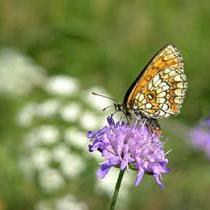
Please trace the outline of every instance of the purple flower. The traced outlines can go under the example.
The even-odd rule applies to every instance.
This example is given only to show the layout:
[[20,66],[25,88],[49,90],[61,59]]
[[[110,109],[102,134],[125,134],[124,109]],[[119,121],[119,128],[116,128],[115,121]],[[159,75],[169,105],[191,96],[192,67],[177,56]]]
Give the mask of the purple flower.
[[204,151],[208,158],[209,160],[210,158],[210,120],[209,118],[204,120],[195,127],[190,133],[190,137],[194,146],[198,149]]
[[137,186],[141,181],[144,174],[149,174],[153,176],[158,184],[163,187],[161,174],[166,174],[169,170],[166,166],[168,162],[163,149],[163,144],[157,136],[151,134],[147,127],[142,123],[134,124],[130,125],[122,121],[115,123],[112,117],[107,117],[108,125],[97,131],[89,131],[87,136],[93,142],[89,147],[89,152],[99,151],[105,159],[97,173],[99,178],[104,178],[109,171],[111,167],[118,167],[122,170],[131,169],[137,170],[137,177],[135,183]]

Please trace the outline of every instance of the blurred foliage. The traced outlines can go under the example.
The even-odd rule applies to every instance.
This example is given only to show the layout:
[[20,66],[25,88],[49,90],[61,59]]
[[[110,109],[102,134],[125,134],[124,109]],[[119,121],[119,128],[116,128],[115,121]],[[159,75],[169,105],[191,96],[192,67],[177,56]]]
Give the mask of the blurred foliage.
[[[31,57],[36,63],[48,70],[48,75],[65,74],[78,77],[85,88],[97,85],[105,88],[121,102],[125,92],[131,82],[155,52],[167,43],[173,43],[179,48],[183,55],[185,62],[185,72],[188,79],[189,87],[184,105],[181,114],[176,119],[180,122],[190,125],[195,124],[197,120],[209,114],[210,96],[210,72],[208,68],[210,64],[209,54],[210,42],[210,1],[181,0],[171,1],[162,0],[156,1],[120,0],[79,0],[75,1],[69,0],[55,1],[39,0],[35,1],[15,0],[1,0],[0,5],[0,47],[12,47]],[[130,197],[131,197],[128,209],[183,209],[187,210],[210,209],[208,198],[210,183],[209,163],[202,154],[196,151],[178,135],[180,130],[170,125],[170,120],[166,133],[172,140],[167,143],[167,147],[173,149],[170,155],[172,172],[165,177],[166,189],[160,191],[148,176],[138,188],[131,188]],[[9,97],[4,95],[0,97],[0,112],[1,116],[0,129],[0,137],[1,141],[0,150],[0,209],[19,210],[32,209],[34,204],[39,197],[39,193],[34,187],[26,184],[18,168],[18,158],[22,150],[20,132],[16,125],[14,120],[16,112],[26,101],[37,98],[42,98],[42,94],[37,90],[27,97]],[[99,197],[95,201],[91,196],[87,198],[90,206],[102,209],[100,201],[103,205],[109,201]],[[79,186],[81,190],[88,191],[85,185]],[[93,201],[98,205],[92,205]]]

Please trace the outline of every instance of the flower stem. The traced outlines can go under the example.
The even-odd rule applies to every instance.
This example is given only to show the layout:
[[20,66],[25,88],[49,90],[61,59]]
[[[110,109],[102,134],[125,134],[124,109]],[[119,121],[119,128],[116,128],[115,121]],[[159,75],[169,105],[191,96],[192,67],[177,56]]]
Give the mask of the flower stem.
[[118,195],[121,184],[121,183],[124,173],[125,170],[120,170],[120,171],[117,182],[115,188],[114,192],[110,206],[109,210],[114,210],[115,208],[115,206]]

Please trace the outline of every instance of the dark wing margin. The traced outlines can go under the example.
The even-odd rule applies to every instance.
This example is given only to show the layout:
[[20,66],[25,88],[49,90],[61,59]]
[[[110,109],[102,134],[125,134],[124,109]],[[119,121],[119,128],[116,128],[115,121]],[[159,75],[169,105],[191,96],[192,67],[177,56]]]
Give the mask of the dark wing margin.
[[123,104],[126,108],[127,101],[129,97],[129,96],[136,84],[140,78],[144,73],[147,69],[148,67],[157,55],[164,49],[169,45],[173,45],[171,44],[167,44],[159,50],[154,55],[149,61],[146,65],[142,70],[140,73],[133,82],[127,90],[123,100]]

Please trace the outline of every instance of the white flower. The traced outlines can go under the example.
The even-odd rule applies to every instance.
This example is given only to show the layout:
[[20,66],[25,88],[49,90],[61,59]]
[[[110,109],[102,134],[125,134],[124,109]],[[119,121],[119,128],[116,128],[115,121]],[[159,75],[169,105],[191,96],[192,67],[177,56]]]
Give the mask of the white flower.
[[57,142],[59,140],[60,136],[58,129],[54,126],[50,125],[43,125],[39,127],[36,130],[36,134],[37,136],[43,144],[53,144]]
[[13,49],[5,48],[0,51],[0,93],[6,94],[19,95],[25,95],[29,93],[32,89],[34,86],[39,85],[43,83],[45,79],[45,70],[41,67],[33,63],[31,59],[28,57]]
[[69,194],[62,197],[58,198],[54,200],[49,201],[45,200],[39,201],[35,208],[35,210],[88,210],[88,206],[83,202],[76,199],[76,197],[74,197],[74,195],[67,193]]
[[81,113],[81,108],[79,104],[80,103],[70,103],[72,104],[68,104],[63,107],[60,112],[60,114],[63,120],[69,122],[73,122],[78,120],[79,116]]
[[23,107],[19,113],[18,112],[17,118],[16,120],[19,126],[28,127],[32,124],[34,116],[35,116],[35,111],[37,107],[37,104],[35,103],[29,103]]
[[61,162],[68,157],[68,156],[70,152],[70,150],[65,144],[61,143],[59,145],[55,146],[52,150],[52,156],[55,161],[60,162]]
[[27,178],[25,179],[31,180],[33,178],[34,174],[34,166],[32,165],[30,157],[26,156],[25,156],[21,157],[21,158],[19,162],[19,166],[22,171],[23,172],[25,177]]
[[79,90],[79,83],[76,79],[69,76],[60,75],[58,76],[50,77],[47,82],[45,86],[46,91],[50,93],[51,94],[66,96],[71,96],[71,95]]
[[58,130],[55,126],[49,125],[46,124],[35,128],[30,131],[30,132],[26,134],[24,140],[25,138],[25,143],[27,148],[32,149],[38,146],[43,145],[48,145],[56,143],[59,139],[60,138],[60,134]]
[[95,113],[94,113],[87,111],[83,113],[80,119],[80,123],[81,127],[85,130],[92,130],[97,128],[101,125],[102,121],[100,114],[98,117]]
[[66,129],[64,133],[64,138],[65,142],[69,143],[72,146],[85,150],[87,150],[88,146],[88,142],[87,139],[86,134],[85,132],[78,129],[74,127],[68,129]]
[[55,169],[46,168],[42,170],[41,170],[39,174],[39,182],[42,188],[47,192],[52,192],[56,191],[60,189],[64,186],[65,182],[63,178],[59,172]]
[[43,148],[39,148],[34,150],[33,149],[31,156],[31,163],[33,167],[34,168],[40,170],[45,168],[48,167],[49,164],[51,160],[51,155],[49,151],[47,149]]
[[77,155],[70,153],[72,154],[70,154],[63,159],[60,163],[61,165],[61,169],[64,175],[69,178],[73,178],[76,177],[84,170],[85,166],[83,162],[82,158],[81,158]]
[[83,202],[79,201],[72,195],[67,195],[62,198],[58,199],[57,200],[55,204],[56,208],[56,210],[88,210],[88,209],[87,205]]
[[37,105],[37,107],[36,112],[37,116],[47,118],[55,116],[58,111],[60,107],[60,101],[59,101],[56,99],[50,99],[48,100],[47,100]]
[[36,205],[35,210],[52,210],[51,205],[50,206],[49,202],[45,201],[41,201]]
[[39,138],[37,134],[36,129],[33,130],[25,134],[24,138],[24,142],[26,146],[27,149],[33,149],[42,144],[42,143]]

